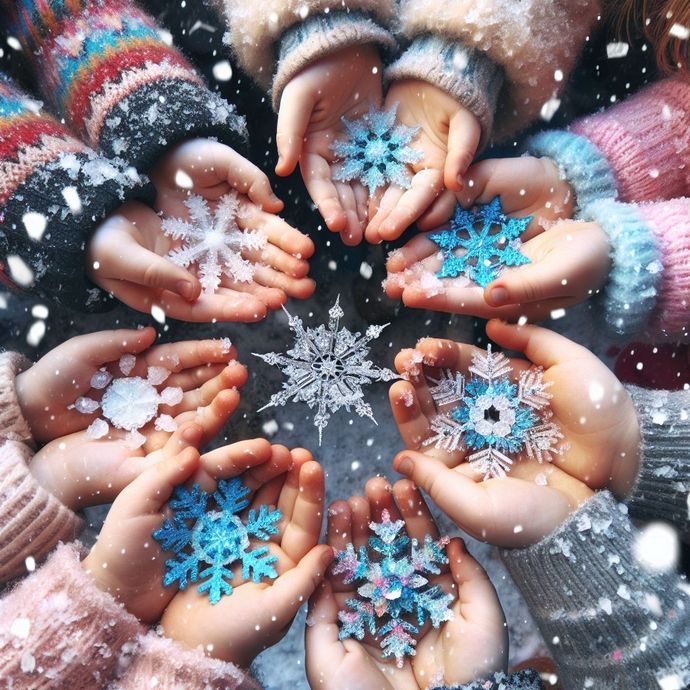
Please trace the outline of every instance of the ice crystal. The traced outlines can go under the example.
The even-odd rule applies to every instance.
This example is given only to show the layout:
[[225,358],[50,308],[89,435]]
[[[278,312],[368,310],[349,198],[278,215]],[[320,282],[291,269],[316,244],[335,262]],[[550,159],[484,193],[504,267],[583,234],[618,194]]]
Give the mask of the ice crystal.
[[219,198],[213,216],[206,200],[196,195],[191,195],[184,201],[189,213],[189,221],[178,218],[165,218],[162,222],[162,231],[174,240],[182,242],[181,246],[174,249],[168,254],[168,258],[174,263],[183,267],[187,267],[193,264],[198,267],[200,281],[206,294],[213,294],[219,286],[223,274],[234,281],[243,283],[250,282],[254,276],[255,266],[252,262],[242,256],[242,252],[262,250],[266,244],[266,237],[260,232],[242,231],[236,221],[239,209],[239,195],[232,191]]
[[551,421],[552,413],[548,408],[551,395],[548,390],[551,384],[543,380],[542,368],[524,370],[520,373],[517,384],[511,381],[512,366],[503,353],[493,354],[490,345],[485,354],[474,354],[467,378],[458,372],[443,371],[440,379],[429,379],[431,396],[438,407],[452,405],[450,410],[441,411],[430,422],[432,434],[424,443],[449,452],[464,449],[473,451],[467,459],[487,478],[504,476],[514,462],[508,454],[514,456],[524,451],[528,457],[541,463],[552,459],[552,455],[561,453],[565,449],[558,443],[564,438],[558,425]]
[[358,179],[369,191],[372,196],[377,189],[392,182],[406,189],[410,187],[412,175],[407,166],[421,160],[423,154],[409,146],[420,127],[411,128],[401,124],[396,124],[397,103],[390,110],[377,110],[374,106],[360,119],[353,121],[341,118],[349,137],[344,141],[335,142],[331,149],[341,162],[334,176],[336,180],[346,182]]
[[479,205],[468,211],[457,205],[450,229],[432,233],[428,237],[441,248],[444,259],[443,265],[437,273],[438,278],[456,278],[463,275],[484,288],[499,276],[505,267],[518,266],[529,263],[529,259],[520,252],[521,242],[520,236],[526,229],[533,217],[515,218],[509,217],[504,214],[501,207],[500,198],[496,197],[489,204]]
[[264,576],[273,579],[278,576],[273,566],[278,557],[269,554],[268,546],[251,548],[251,540],[267,541],[278,532],[276,524],[282,517],[281,512],[262,504],[258,510],[251,509],[243,522],[239,514],[250,504],[247,498],[250,492],[238,477],[230,480],[220,480],[212,497],[216,509],[209,509],[210,495],[195,483],[190,490],[183,486],[177,486],[168,505],[173,514],[152,536],[164,550],[175,554],[175,558],[166,560],[163,583],[166,587],[176,583],[181,591],[190,584],[200,582],[196,590],[201,594],[208,595],[211,604],[217,604],[223,595],[232,595],[233,588],[230,582],[234,575],[230,566],[238,561],[242,566],[242,579],[259,583]]
[[389,381],[398,377],[390,369],[377,367],[366,358],[369,352],[369,343],[379,337],[386,325],[370,325],[364,335],[340,327],[340,320],[344,314],[338,299],[329,312],[328,328],[322,324],[316,328],[304,327],[301,318],[287,314],[289,326],[295,335],[293,348],[282,354],[277,353],[255,354],[269,364],[281,367],[287,379],[283,384],[283,389],[271,396],[270,400],[260,411],[272,406],[283,406],[289,402],[304,402],[312,409],[316,408],[314,423],[319,432],[319,446],[322,439],[322,434],[332,414],[343,408],[349,411],[352,407],[360,417],[367,417],[376,423],[371,407],[364,399],[362,387],[376,381]]
[[[421,543],[403,534],[404,520],[391,521],[389,511],[383,510],[381,523],[371,522],[369,526],[374,535],[368,539],[371,553],[363,546],[356,551],[351,543],[337,555],[332,570],[333,575],[342,575],[345,583],[364,582],[357,588],[358,598],[346,600],[347,609],[339,612],[340,629],[339,636],[341,640],[353,637],[361,641],[367,632],[380,642],[384,658],[395,657],[397,666],[402,667],[405,656],[415,656],[416,636],[427,620],[436,628],[454,616],[449,606],[454,597],[444,592],[438,585],[430,585],[428,575],[440,574],[439,565],[449,563],[444,549],[450,540],[447,536],[435,541],[429,534]],[[372,560],[379,554],[381,560]]]

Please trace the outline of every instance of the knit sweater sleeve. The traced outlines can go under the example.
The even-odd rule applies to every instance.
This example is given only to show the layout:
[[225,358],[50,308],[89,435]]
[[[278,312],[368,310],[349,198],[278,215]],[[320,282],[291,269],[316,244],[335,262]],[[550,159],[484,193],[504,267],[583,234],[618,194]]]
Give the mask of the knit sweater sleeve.
[[529,669],[507,674],[502,672],[494,673],[491,677],[476,680],[470,683],[460,685],[446,686],[436,689],[439,690],[543,690],[544,687],[542,683],[539,675],[536,671]]
[[538,118],[542,112],[556,102],[578,57],[585,40],[597,18],[600,3],[587,0],[402,0],[400,4],[400,25],[402,34],[410,43],[403,55],[386,70],[387,79],[423,79],[435,84],[457,98],[478,116],[483,126],[483,142],[506,139]]
[[690,678],[690,591],[684,579],[672,572],[648,569],[639,559],[636,529],[631,525],[626,506],[617,503],[609,492],[599,492],[587,501],[563,524],[537,544],[525,549],[503,550],[502,558],[523,595],[560,669],[564,690],[591,688],[654,690],[664,686],[662,680],[676,678],[680,687],[685,687]]
[[81,567],[79,550],[73,545],[61,545],[45,565],[23,581],[0,601],[0,675],[7,686],[17,690],[41,688],[104,688],[114,678],[118,665],[138,634],[143,633],[143,626],[109,595],[99,590]]
[[647,521],[664,520],[672,524],[686,541],[690,541],[690,435],[690,391],[649,390],[635,386],[627,386],[636,409],[641,435],[639,475],[631,493],[626,501],[632,517]]
[[159,636],[153,631],[139,637],[136,652],[131,658],[131,662],[120,675],[120,679],[112,686],[112,690],[137,690],[154,687],[160,690],[176,690],[180,688],[193,688],[197,690],[260,690],[260,685],[246,672],[231,663],[221,661],[205,656],[201,652],[188,649],[168,638]]
[[225,15],[229,29],[226,38],[244,69],[264,88],[271,91],[274,108],[278,110],[283,89],[296,74],[318,58],[348,46],[372,43],[387,51],[392,51],[397,44],[389,28],[395,18],[396,0],[348,0],[347,4],[339,0],[265,0],[260,3],[248,3],[243,0],[216,0]]
[[107,307],[109,299],[86,277],[85,244],[93,228],[107,215],[129,199],[151,197],[151,189],[133,168],[120,159],[109,159],[97,154],[69,132],[66,127],[40,109],[40,105],[18,89],[12,82],[0,74],[0,259],[7,267],[8,275],[18,287],[31,290],[46,300],[84,311],[95,311]]
[[93,148],[99,149],[109,156],[118,156],[145,173],[168,148],[181,141],[197,137],[214,137],[235,147],[244,145],[246,135],[244,119],[237,115],[233,107],[208,89],[199,75],[181,53],[167,42],[153,20],[130,0],[76,0],[72,2],[47,3],[40,0],[1,0],[13,21],[13,28],[33,63],[43,97],[74,131]]

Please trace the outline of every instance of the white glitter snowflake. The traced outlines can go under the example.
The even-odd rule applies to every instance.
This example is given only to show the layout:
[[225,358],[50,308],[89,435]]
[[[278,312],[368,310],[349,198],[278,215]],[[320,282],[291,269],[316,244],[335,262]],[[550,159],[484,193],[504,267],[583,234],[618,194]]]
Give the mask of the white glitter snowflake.
[[200,196],[190,195],[184,202],[189,212],[189,221],[178,218],[167,218],[162,221],[162,231],[173,239],[182,241],[182,245],[171,251],[167,257],[174,263],[183,267],[194,265],[198,266],[199,278],[205,293],[213,294],[219,286],[223,274],[234,281],[244,283],[252,281],[255,271],[255,264],[242,256],[243,251],[260,251],[266,246],[266,238],[260,231],[242,231],[236,221],[239,209],[239,195],[232,191],[219,199],[213,215],[207,201]]
[[127,444],[134,448],[140,447],[145,441],[145,437],[138,431],[156,417],[155,429],[172,432],[176,429],[176,423],[170,415],[162,414],[157,417],[159,407],[163,405],[174,406],[181,402],[183,395],[182,389],[178,387],[166,387],[159,393],[155,386],[162,385],[172,372],[162,367],[148,367],[147,378],[128,376],[134,366],[133,355],[123,355],[119,364],[120,369],[126,376],[113,379],[112,375],[104,368],[95,373],[90,382],[93,390],[105,390],[100,401],[87,396],[81,396],[67,409],[74,409],[83,414],[92,414],[100,409],[103,418],[96,418],[85,431],[88,438],[99,439],[109,433],[108,421],[113,427],[128,431]]
[[314,423],[319,432],[319,446],[322,439],[322,433],[332,414],[343,408],[350,411],[351,406],[360,417],[367,417],[376,423],[371,407],[364,399],[362,387],[376,381],[389,381],[399,377],[389,369],[376,367],[366,358],[369,353],[368,343],[379,337],[385,326],[370,325],[363,336],[338,326],[344,313],[339,305],[339,297],[329,312],[328,327],[320,325],[316,328],[305,328],[300,318],[287,313],[289,326],[295,335],[294,347],[283,354],[276,353],[254,354],[269,364],[280,367],[287,378],[281,391],[272,395],[270,401],[258,411],[274,406],[283,406],[289,402],[305,402],[312,409],[316,408]]
[[432,434],[423,444],[451,452],[463,449],[474,451],[467,459],[487,478],[505,476],[514,462],[508,454],[516,455],[524,451],[529,459],[550,462],[554,454],[561,454],[566,448],[558,443],[564,438],[558,425],[551,421],[553,414],[548,408],[552,396],[547,390],[551,384],[543,380],[543,370],[539,368],[521,371],[517,385],[511,381],[512,366],[503,353],[493,354],[489,345],[485,355],[481,353],[474,354],[467,378],[458,372],[443,370],[439,379],[428,378],[430,392],[437,408],[446,407],[430,421]]

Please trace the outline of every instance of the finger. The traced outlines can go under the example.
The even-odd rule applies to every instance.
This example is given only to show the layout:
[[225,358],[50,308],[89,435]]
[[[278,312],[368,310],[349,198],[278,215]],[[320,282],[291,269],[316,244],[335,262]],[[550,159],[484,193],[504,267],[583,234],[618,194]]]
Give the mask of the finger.
[[422,231],[428,231],[436,228],[448,222],[453,215],[457,204],[457,199],[454,193],[449,190],[444,190],[436,199],[426,212],[422,214],[417,221],[417,227]]
[[305,299],[313,294],[316,284],[312,279],[308,278],[296,279],[277,271],[270,267],[258,265],[255,270],[254,279],[259,284],[280,292],[284,293],[279,303],[272,299],[267,303],[274,309],[280,308],[286,299],[285,295],[301,299]]
[[348,501],[351,514],[351,541],[356,549],[367,546],[369,535],[369,525],[371,517],[370,504],[368,499],[362,496],[353,496]]
[[188,391],[199,387],[208,381],[220,375],[226,367],[224,364],[209,364],[190,369],[177,374],[172,374],[165,382],[165,386],[178,387],[184,391]]
[[305,647],[307,663],[307,673],[309,678],[310,686],[315,688],[328,687],[332,671],[337,668],[346,656],[346,649],[339,639],[339,628],[337,620],[338,606],[328,580],[324,580],[317,588],[309,601],[309,608],[305,630]]
[[[271,506],[276,506],[279,500],[280,494],[286,479],[286,475],[282,474],[271,479],[258,488],[254,496],[250,505],[250,509],[258,511],[262,505]],[[279,541],[279,535],[276,535],[272,541]]]
[[[228,391],[243,386],[248,376],[247,370],[241,365],[235,363],[227,367],[216,377],[206,382],[200,387],[184,393],[180,404],[171,408],[161,406],[169,412],[173,410],[178,413],[189,410],[193,411],[208,405],[223,391]],[[239,394],[234,390],[238,402]]]
[[423,497],[412,481],[405,479],[395,483],[393,487],[393,495],[396,503],[405,522],[405,528],[408,535],[422,543],[427,535],[431,536],[435,541],[440,537],[437,525]]
[[[220,364],[227,363],[235,358],[237,354],[234,348],[228,348],[224,341],[216,339],[185,341],[162,344],[152,348],[145,353],[144,357],[138,359],[134,371],[139,375],[145,376],[146,372],[141,365],[163,367],[175,373],[209,364]],[[166,383],[170,385],[170,378]]]
[[341,206],[345,212],[347,220],[346,226],[340,233],[343,243],[347,246],[355,246],[359,244],[362,238],[364,227],[359,217],[357,207],[357,203],[353,189],[350,185],[342,183],[337,183],[336,186]]
[[260,301],[265,309],[272,310],[280,308],[286,301],[287,297],[284,291],[276,287],[268,287],[262,283],[266,281],[259,281],[258,276],[262,267],[256,266],[253,278],[251,282],[237,282],[226,280],[223,283],[224,287],[237,294],[244,294],[250,299],[255,299]]
[[157,334],[154,328],[147,327],[140,330],[115,330],[103,331],[77,336],[68,341],[68,345],[75,348],[74,358],[83,358],[94,367],[99,367],[110,362],[117,361],[124,354],[137,354],[149,348],[155,340]]
[[418,449],[430,433],[430,427],[428,419],[422,412],[414,387],[409,382],[403,381],[395,382],[389,392],[389,398],[395,422],[404,444],[406,448]]
[[231,187],[244,194],[254,203],[261,208],[269,212],[279,212],[283,207],[283,202],[274,194],[268,177],[254,164],[232,149],[221,144],[216,144],[223,147],[222,159],[220,155],[216,156],[216,161],[222,160],[227,180]]
[[194,421],[204,429],[202,443],[208,443],[219,434],[240,403],[240,397],[238,391],[228,390],[221,390],[209,405],[203,407],[194,412]]
[[476,116],[467,109],[462,108],[450,119],[448,138],[448,149],[444,167],[444,183],[447,189],[459,192],[464,186],[463,178],[474,158],[481,138],[481,126]]
[[424,233],[420,233],[414,237],[401,248],[395,250],[388,255],[386,266],[387,270],[391,273],[400,272],[429,257],[439,252],[438,246],[428,238],[428,234]]
[[384,510],[388,512],[391,521],[399,520],[401,516],[393,496],[392,487],[388,481],[382,477],[373,477],[365,484],[365,495],[369,502],[372,522],[382,522]]
[[342,551],[348,544],[352,542],[351,517],[351,510],[347,501],[340,500],[334,502],[330,505],[328,510],[327,533],[327,542],[331,547],[337,551]]
[[370,199],[369,206],[369,212],[370,220],[365,231],[365,236],[368,242],[374,244],[382,243],[383,239],[380,233],[381,224],[382,225],[399,202],[405,192],[404,189],[395,185],[390,185],[381,195],[380,191],[378,196]]
[[347,222],[347,217],[340,203],[337,190],[331,178],[332,174],[331,167],[327,161],[319,155],[310,153],[303,156],[300,164],[305,185],[311,197],[325,221],[330,231],[339,233],[345,229]]
[[296,83],[289,83],[283,91],[281,98],[278,114],[276,136],[276,142],[279,158],[275,170],[278,175],[287,176],[293,172],[301,156],[306,131],[309,124],[314,103],[312,95],[304,94]]
[[457,585],[460,602],[466,605],[471,605],[476,602],[481,602],[485,611],[487,604],[493,604],[498,615],[502,616],[501,608],[494,589],[486,572],[467,550],[464,540],[455,537],[448,545],[446,552],[449,560],[450,570],[454,581]]
[[250,469],[269,462],[272,458],[272,446],[266,439],[254,439],[239,442],[221,447],[203,454],[201,458],[201,467],[211,476],[217,479],[223,479],[237,476]]

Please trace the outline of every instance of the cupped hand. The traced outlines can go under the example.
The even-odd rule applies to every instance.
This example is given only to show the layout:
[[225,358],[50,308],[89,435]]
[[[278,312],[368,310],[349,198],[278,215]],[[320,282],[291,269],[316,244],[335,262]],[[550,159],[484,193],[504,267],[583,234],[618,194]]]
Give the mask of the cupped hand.
[[[167,607],[161,621],[165,634],[190,648],[199,648],[209,655],[247,668],[261,651],[278,642],[286,633],[295,615],[320,583],[334,554],[328,546],[318,544],[323,517],[324,483],[323,469],[306,450],[292,450],[292,467],[270,465],[260,476],[258,468],[252,481],[243,480],[254,492],[248,510],[264,505],[277,507],[283,515],[277,533],[268,543],[251,541],[249,546],[268,546],[270,555],[278,557],[274,567],[278,574],[276,580],[263,580],[258,584],[243,578],[241,567],[233,567],[232,593],[213,605],[193,587],[177,593]],[[212,491],[216,482],[208,480],[202,488]]]
[[293,172],[298,163],[308,191],[330,231],[340,233],[343,243],[352,246],[361,242],[367,221],[368,192],[362,184],[340,182],[334,179],[337,163],[331,146],[346,132],[342,119],[357,120],[373,106],[380,106],[382,99],[382,62],[377,48],[373,44],[348,47],[325,56],[297,74],[283,90],[278,113],[277,144],[279,158],[276,168],[277,175],[286,176]]
[[[469,682],[503,668],[507,658],[507,637],[503,613],[496,594],[485,572],[467,551],[462,540],[455,537],[447,546],[448,565],[441,567],[441,573],[430,577],[429,582],[454,595],[453,618],[437,628],[425,624],[418,637],[415,655],[405,658],[402,668],[397,667],[394,658],[383,659],[378,642],[368,635],[360,642],[355,639],[339,640],[337,616],[347,599],[356,597],[357,584],[346,584],[339,576],[329,575],[311,600],[305,635],[307,674],[311,687],[330,690],[414,690],[427,687],[431,681],[451,685]],[[382,478],[373,478],[366,484],[365,497],[357,496],[332,504],[329,511],[328,544],[339,551],[351,542],[357,550],[368,543],[370,521],[381,521],[383,510],[387,510],[392,520],[404,519],[406,535],[423,543],[426,534],[438,540],[438,529],[422,496],[410,481],[401,480],[392,487]]]
[[534,235],[521,246],[520,251],[531,262],[517,267],[507,268],[484,289],[462,275],[457,278],[435,278],[444,261],[437,245],[424,234],[418,234],[403,247],[390,255],[387,264],[388,275],[385,285],[386,294],[393,299],[401,299],[408,307],[463,314],[484,318],[498,318],[514,321],[524,317],[533,322],[548,319],[553,311],[567,308],[584,301],[601,290],[606,283],[611,266],[609,241],[603,229],[597,223],[565,221],[558,223],[545,232]]
[[410,167],[413,174],[410,188],[406,190],[393,184],[381,192],[370,202],[368,223],[365,234],[367,241],[374,244],[396,239],[417,220],[422,229],[432,228],[448,220],[455,206],[454,192],[464,188],[465,174],[476,154],[481,135],[481,128],[477,117],[444,91],[426,81],[402,80],[391,85],[385,98],[385,107],[389,108],[398,103],[397,118],[403,125],[421,128],[411,146],[423,154],[419,161]]

